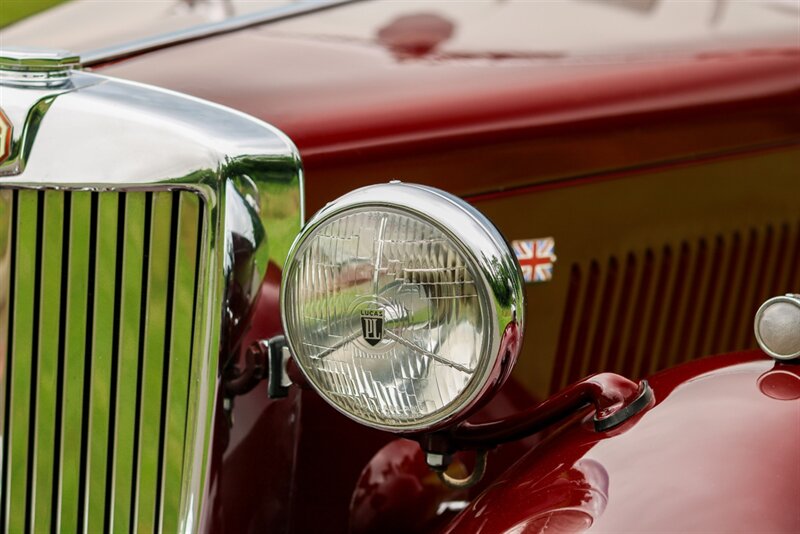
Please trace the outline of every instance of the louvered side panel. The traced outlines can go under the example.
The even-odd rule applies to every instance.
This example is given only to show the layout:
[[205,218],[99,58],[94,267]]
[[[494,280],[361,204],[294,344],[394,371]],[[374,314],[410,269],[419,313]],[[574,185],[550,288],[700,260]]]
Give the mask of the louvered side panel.
[[623,269],[617,257],[572,266],[556,353],[550,391],[554,392],[590,373],[612,371],[635,377],[641,377],[685,361],[710,354],[756,347],[751,325],[753,316],[760,303],[772,296],[800,289],[800,224],[783,223],[672,245],[666,245],[655,251],[629,252]]

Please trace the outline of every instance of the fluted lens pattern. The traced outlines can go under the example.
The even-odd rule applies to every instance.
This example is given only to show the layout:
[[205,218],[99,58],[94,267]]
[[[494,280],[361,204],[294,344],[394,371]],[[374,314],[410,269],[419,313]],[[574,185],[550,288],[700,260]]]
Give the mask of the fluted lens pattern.
[[365,423],[388,427],[410,427],[442,415],[468,389],[471,379],[483,370],[482,354],[488,341],[487,326],[482,309],[482,286],[477,284],[473,267],[459,247],[443,232],[418,216],[390,209],[364,208],[338,215],[318,226],[300,245],[288,268],[284,310],[288,332],[298,362],[322,393],[337,407]]

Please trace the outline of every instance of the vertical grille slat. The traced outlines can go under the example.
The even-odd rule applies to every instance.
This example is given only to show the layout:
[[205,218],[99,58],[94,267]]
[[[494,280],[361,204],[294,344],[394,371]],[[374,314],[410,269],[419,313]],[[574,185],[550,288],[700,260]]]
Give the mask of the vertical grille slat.
[[[634,377],[640,377],[690,359],[709,354],[753,348],[752,319],[760,303],[770,296],[800,289],[800,225],[784,223],[681,242],[678,246],[666,243],[659,251],[629,252],[620,289],[618,259],[613,256],[605,260],[608,270],[599,272],[600,259],[571,265],[571,280],[566,292],[566,304],[556,351],[556,360],[550,389],[553,393],[584,374],[610,370]],[[588,354],[586,337],[594,339]],[[594,295],[602,295],[600,304],[593,302]]]
[[114,447],[108,531],[113,532],[125,532],[129,528],[132,515],[131,509],[134,475],[134,449],[137,394],[137,385],[139,378],[139,348],[141,308],[144,272],[144,261],[145,195],[127,195],[125,209],[121,273],[120,312],[119,322],[120,330],[117,355],[117,383],[115,409]]
[[161,487],[162,501],[160,531],[165,532],[177,532],[179,527],[180,485],[183,463],[183,455],[191,357],[194,321],[193,317],[196,287],[196,261],[198,250],[200,203],[197,197],[183,196],[180,201],[177,219],[173,293],[169,371],[163,434],[165,441],[162,460],[163,474]]
[[7,468],[10,448],[8,425],[10,418],[10,378],[13,368],[10,354],[13,326],[13,315],[9,312],[13,308],[14,292],[15,252],[16,248],[15,216],[18,198],[16,193],[9,190],[0,190],[0,336],[0,340],[7,340],[7,344],[0,342],[0,388],[0,428],[2,444],[2,454],[0,466],[0,492],[3,496],[0,500],[0,530],[8,532],[7,515],[8,474],[9,469]]
[[179,211],[180,210],[179,197],[173,193],[172,198],[170,234],[169,265],[166,316],[167,326],[166,330],[167,334],[164,344],[163,376],[161,392],[161,423],[158,442],[159,458],[156,481],[157,488],[160,496],[156,501],[155,521],[160,532],[162,529],[163,500],[170,497],[164,493],[164,466],[166,458],[164,447],[167,428],[167,421],[170,417],[168,401],[170,385],[174,378],[175,371],[171,360],[174,336],[174,316],[176,276],[176,267]]
[[179,528],[184,500],[183,467],[187,457],[187,427],[193,420],[193,341],[197,335],[196,320],[204,228],[203,203],[199,196],[185,191],[131,192],[1,190],[0,195],[0,422],[2,451],[0,499],[0,532],[129,532],[176,532]]
[[79,507],[81,454],[83,437],[84,378],[86,363],[86,345],[89,286],[89,263],[92,257],[90,245],[91,229],[91,195],[87,193],[73,193],[70,200],[69,241],[68,261],[66,314],[64,318],[65,340],[63,359],[63,379],[61,405],[62,434],[59,445],[60,457],[58,478],[61,487],[57,515],[57,526],[63,532],[77,531],[80,513]]
[[151,219],[147,298],[143,364],[143,377],[140,401],[139,451],[136,496],[136,518],[135,531],[156,532],[156,510],[158,495],[151,489],[157,486],[158,467],[160,451],[151,444],[159,442],[160,434],[161,404],[166,334],[164,327],[166,323],[170,248],[170,232],[172,216],[172,203],[171,194],[167,192],[152,193],[153,199]]
[[10,358],[13,362],[9,383],[10,393],[9,410],[10,416],[6,424],[6,432],[9,449],[6,465],[8,475],[6,508],[7,532],[25,532],[26,526],[29,494],[27,481],[29,461],[28,449],[29,439],[31,379],[33,355],[34,309],[34,292],[37,269],[36,264],[38,207],[38,194],[34,191],[19,191],[15,216],[16,248],[15,285],[14,290],[12,343],[10,349]]
[[36,371],[36,387],[30,390],[36,392],[34,425],[31,439],[34,447],[31,513],[30,523],[34,531],[49,531],[52,519],[52,503],[53,467],[55,452],[55,421],[58,400],[56,396],[58,376],[61,290],[61,276],[53,276],[48,273],[61,273],[63,244],[64,194],[53,191],[43,193],[44,199],[41,258],[39,280],[38,354],[34,354]]
[[109,532],[114,491],[114,477],[117,454],[116,449],[117,412],[119,387],[119,365],[124,356],[119,350],[120,340],[122,336],[120,320],[122,292],[122,283],[124,267],[126,200],[126,194],[121,192],[118,196],[117,223],[115,285],[115,296],[113,314],[113,322],[115,330],[112,346],[111,359],[110,388],[109,425],[106,468],[106,496],[104,500],[103,527],[103,532]]
[[88,493],[87,486],[87,460],[89,452],[90,441],[89,426],[92,370],[93,365],[92,358],[94,337],[93,333],[95,309],[94,284],[96,272],[97,231],[98,209],[98,195],[93,193],[90,196],[90,216],[88,275],[87,286],[87,309],[83,373],[81,422],[80,459],[78,474],[78,532],[86,532],[86,513]]
[[88,423],[89,447],[86,466],[87,496],[84,507],[85,527],[90,532],[99,532],[103,530],[106,490],[109,424],[110,414],[110,389],[115,326],[113,320],[113,312],[115,304],[115,280],[117,249],[118,193],[106,193],[98,195],[97,236],[97,246],[95,258],[94,297],[94,318],[89,397],[90,410]]

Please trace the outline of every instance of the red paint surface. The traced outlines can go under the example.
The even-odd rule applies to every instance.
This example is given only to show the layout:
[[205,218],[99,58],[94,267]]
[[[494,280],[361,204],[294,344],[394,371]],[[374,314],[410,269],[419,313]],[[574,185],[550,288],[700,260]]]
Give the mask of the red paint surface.
[[[446,20],[410,9],[408,17],[367,29],[374,39],[364,41],[330,38],[310,33],[286,34],[270,26],[175,47],[102,68],[104,73],[162,86],[219,102],[266,120],[285,131],[298,145],[307,171],[307,205],[310,213],[355,186],[395,179],[438,186],[459,195],[473,195],[544,182],[798,142],[800,138],[800,52],[796,36],[756,42],[743,36],[740,43],[715,47],[712,27],[705,43],[679,43],[672,47],[625,51],[603,49],[602,41],[593,55],[567,49],[552,57],[533,47],[512,52],[493,49],[491,39],[473,31],[468,55],[436,53],[437,39],[446,39],[451,30]],[[457,36],[468,29],[452,27]]]
[[[417,533],[430,531],[444,526],[453,518],[453,513],[446,513],[444,506],[453,501],[463,501],[469,497],[467,491],[448,489],[426,465],[424,454],[416,442],[399,439],[389,443],[378,451],[361,473],[350,506],[350,520],[349,529],[352,534],[385,533]],[[468,471],[460,461],[450,468],[454,476],[465,477]]]
[[547,525],[549,531],[652,532],[800,532],[800,458],[796,450],[800,439],[800,399],[776,400],[762,392],[763,376],[778,371],[796,376],[796,368],[767,361],[759,351],[703,359],[657,374],[650,380],[658,403],[651,409],[618,428],[602,434],[594,432],[586,416],[546,440],[502,476],[453,523],[448,532],[538,532]]
[[[298,391],[292,391],[288,398],[274,401],[267,398],[265,380],[247,394],[234,398],[233,425],[229,426],[222,410],[222,401],[218,400],[209,477],[210,492],[205,509],[207,516],[205,521],[208,532],[259,532],[266,524],[276,529],[285,529],[289,522],[289,501],[298,434],[301,399]],[[282,332],[278,311],[280,272],[275,265],[270,264],[256,301],[251,325],[244,335],[243,351],[258,338],[267,339]]]

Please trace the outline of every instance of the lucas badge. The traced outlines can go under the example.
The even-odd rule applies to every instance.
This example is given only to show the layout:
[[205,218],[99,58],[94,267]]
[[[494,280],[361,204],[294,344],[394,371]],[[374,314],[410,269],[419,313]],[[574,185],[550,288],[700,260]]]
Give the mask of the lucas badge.
[[383,336],[384,314],[384,309],[362,309],[360,313],[361,317],[362,334],[365,341],[372,346],[376,345],[381,341]]

